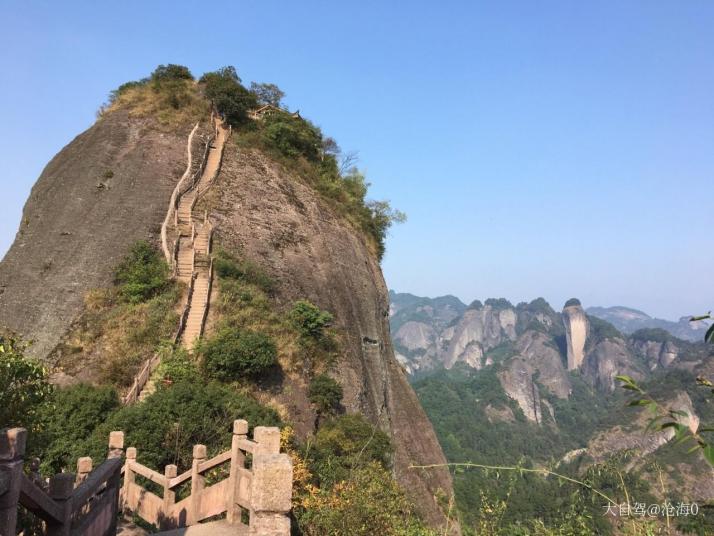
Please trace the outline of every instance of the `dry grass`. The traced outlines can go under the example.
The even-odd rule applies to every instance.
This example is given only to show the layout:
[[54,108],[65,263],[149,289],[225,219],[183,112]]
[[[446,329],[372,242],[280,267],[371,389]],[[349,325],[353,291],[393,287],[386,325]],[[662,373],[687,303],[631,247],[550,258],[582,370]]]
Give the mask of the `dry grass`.
[[71,376],[100,383],[107,383],[120,387],[128,385],[146,360],[151,357],[163,342],[172,336],[178,324],[178,315],[175,310],[181,291],[179,284],[174,284],[161,294],[143,303],[131,304],[119,302],[117,289],[99,289],[91,291],[85,296],[85,312],[75,324],[66,339],[54,352],[57,367]]
[[140,118],[151,117],[156,118],[159,123],[166,131],[196,123],[210,115],[210,104],[200,93],[197,83],[193,81],[177,81],[168,88],[159,89],[150,84],[139,85],[125,89],[109,104],[101,108],[98,114],[100,117],[121,109],[128,109],[130,117]]

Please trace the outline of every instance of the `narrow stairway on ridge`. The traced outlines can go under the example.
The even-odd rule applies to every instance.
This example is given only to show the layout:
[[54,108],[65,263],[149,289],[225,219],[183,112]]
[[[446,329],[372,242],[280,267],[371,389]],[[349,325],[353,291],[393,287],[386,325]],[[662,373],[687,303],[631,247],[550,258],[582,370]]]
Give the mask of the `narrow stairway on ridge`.
[[[181,345],[190,352],[203,332],[206,313],[209,305],[212,274],[211,255],[211,243],[212,225],[206,214],[198,216],[194,215],[194,206],[199,197],[211,186],[219,171],[224,146],[230,131],[224,126],[219,118],[214,118],[216,135],[209,148],[205,166],[198,181],[179,198],[176,214],[176,231],[178,235],[175,256],[176,261],[175,274],[177,279],[193,289],[187,296],[182,309],[188,312],[180,339]],[[155,391],[156,387],[153,379],[149,379],[139,395],[139,399],[143,400]]]
[[178,244],[178,266],[177,275],[179,280],[189,283],[194,277],[193,290],[189,297],[188,315],[181,339],[181,345],[190,351],[203,332],[205,315],[210,297],[211,267],[210,254],[212,226],[206,215],[201,218],[194,217],[193,208],[198,197],[210,187],[219,170],[223,148],[228,135],[228,130],[222,124],[219,118],[215,118],[217,134],[210,148],[204,170],[195,186],[180,198],[177,211],[179,239]]

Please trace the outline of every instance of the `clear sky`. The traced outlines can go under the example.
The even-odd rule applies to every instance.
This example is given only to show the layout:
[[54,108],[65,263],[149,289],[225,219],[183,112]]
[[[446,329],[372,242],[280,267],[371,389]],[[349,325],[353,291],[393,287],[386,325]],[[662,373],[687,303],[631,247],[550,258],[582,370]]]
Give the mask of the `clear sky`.
[[159,63],[181,63],[196,73],[234,64],[244,81],[276,82],[287,94],[287,103],[315,121],[346,150],[358,150],[375,198],[387,198],[409,215],[409,221],[392,232],[383,266],[389,287],[422,295],[454,294],[466,301],[503,296],[515,302],[543,296],[557,308],[572,295],[587,305],[629,305],[668,319],[714,308],[711,278],[714,263],[712,193],[714,172],[714,3],[709,0],[513,1],[412,2],[368,1],[139,1],[105,2],[0,0],[0,187],[0,256],[8,249],[20,220],[21,208],[35,179],[52,156],[93,121],[98,107],[118,84],[148,75]]

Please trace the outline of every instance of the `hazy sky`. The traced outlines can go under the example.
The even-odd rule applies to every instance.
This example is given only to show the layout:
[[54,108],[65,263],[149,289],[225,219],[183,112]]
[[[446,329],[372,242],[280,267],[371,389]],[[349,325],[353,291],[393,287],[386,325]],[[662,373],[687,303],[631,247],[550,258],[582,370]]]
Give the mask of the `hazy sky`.
[[315,121],[347,150],[358,150],[375,198],[388,198],[410,218],[392,232],[383,266],[389,287],[422,295],[454,294],[465,300],[504,296],[515,302],[545,296],[557,309],[567,297],[577,296],[587,305],[630,305],[669,319],[714,308],[711,278],[714,263],[712,193],[714,169],[714,1],[674,0],[428,2],[180,1],[58,2],[0,0],[0,187],[0,256],[12,242],[28,192],[47,161],[76,135],[91,125],[98,107],[119,83],[148,75],[158,63],[185,63],[196,75],[232,63],[245,81],[273,81],[286,91],[288,105]]

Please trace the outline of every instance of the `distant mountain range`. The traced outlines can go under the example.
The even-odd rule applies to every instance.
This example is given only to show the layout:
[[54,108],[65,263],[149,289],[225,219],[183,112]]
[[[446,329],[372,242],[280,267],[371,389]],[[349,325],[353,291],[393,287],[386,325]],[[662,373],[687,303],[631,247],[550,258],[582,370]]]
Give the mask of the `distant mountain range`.
[[624,333],[629,334],[641,329],[651,329],[655,328],[664,329],[676,337],[693,342],[702,341],[709,323],[705,321],[690,322],[688,317],[682,317],[676,322],[652,317],[642,311],[622,306],[613,306],[611,307],[590,307],[585,310],[589,315],[594,316],[613,324],[616,328]]
[[[585,310],[578,299],[570,299],[557,311],[542,298],[513,305],[504,298],[477,300],[467,305],[454,296],[428,298],[390,291],[390,326],[395,352],[436,431],[448,461],[498,465],[524,463],[556,465],[578,477],[594,465],[617,467],[638,489],[660,490],[664,477],[677,496],[703,502],[714,496],[714,472],[698,454],[688,454],[672,441],[674,431],[644,432],[650,415],[644,407],[625,407],[625,394],[616,375],[629,375],[648,393],[682,418],[680,424],[693,428],[714,422],[714,410],[707,393],[695,381],[699,376],[714,380],[714,346],[703,343],[705,326],[690,325],[687,318],[674,322],[656,319],[640,311],[624,307],[592,307]],[[528,508],[560,493],[559,488],[548,489],[548,480],[533,479],[515,495],[506,478],[502,484],[475,470],[454,474],[456,493],[466,512],[478,512],[479,491],[488,488],[494,495],[510,502],[511,522],[521,522],[533,515]],[[612,534],[606,526],[597,525],[603,518],[593,509],[589,534]],[[678,464],[670,473],[657,472],[656,467],[674,467],[673,460]]]

